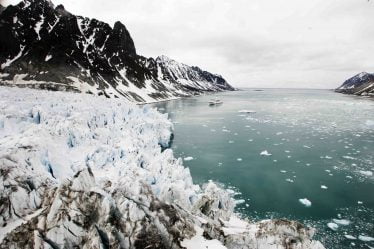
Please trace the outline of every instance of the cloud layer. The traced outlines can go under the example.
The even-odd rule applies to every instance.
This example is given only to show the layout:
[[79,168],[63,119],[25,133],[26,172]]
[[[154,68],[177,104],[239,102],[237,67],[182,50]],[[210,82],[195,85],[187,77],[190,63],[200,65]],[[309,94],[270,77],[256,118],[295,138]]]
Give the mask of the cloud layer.
[[[105,21],[111,24],[119,20],[127,26],[134,39],[139,54],[152,57],[163,54],[188,64],[197,65],[207,70],[221,74],[232,84],[238,87],[287,87],[310,88],[334,88],[347,78],[361,71],[374,72],[374,1],[360,0],[250,0],[138,0],[94,0],[52,0],[56,5],[61,3],[71,12]],[[18,1],[8,0],[13,3]]]

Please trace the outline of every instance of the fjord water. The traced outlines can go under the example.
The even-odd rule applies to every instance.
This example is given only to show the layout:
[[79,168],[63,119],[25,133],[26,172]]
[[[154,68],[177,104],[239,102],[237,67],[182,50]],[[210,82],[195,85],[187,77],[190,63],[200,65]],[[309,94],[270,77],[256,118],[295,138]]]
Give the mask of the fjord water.
[[[172,147],[176,157],[185,158],[184,166],[189,167],[195,183],[202,184],[210,180],[216,181],[237,192],[236,198],[238,203],[237,211],[253,220],[268,218],[283,218],[294,219],[318,229],[317,237],[329,248],[365,248],[374,247],[374,241],[368,241],[374,234],[374,103],[373,99],[340,94],[324,90],[266,89],[262,91],[251,89],[190,98],[154,104],[161,112],[166,112],[174,123],[175,135]],[[223,100],[223,105],[209,106],[208,102],[213,96]],[[309,207],[301,203],[299,199],[307,199],[312,203]],[[336,223],[335,227],[335,231],[328,227],[327,223]],[[252,110],[256,113],[238,112],[242,110]],[[265,151],[272,155],[261,155]]]

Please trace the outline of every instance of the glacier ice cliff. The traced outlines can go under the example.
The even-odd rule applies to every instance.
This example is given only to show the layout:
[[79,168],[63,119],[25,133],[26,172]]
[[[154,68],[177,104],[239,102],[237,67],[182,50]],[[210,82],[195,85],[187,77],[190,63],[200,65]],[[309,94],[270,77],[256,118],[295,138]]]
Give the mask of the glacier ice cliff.
[[173,127],[166,114],[162,114],[147,106],[141,107],[118,100],[71,93],[0,87],[0,248],[186,248],[190,249],[209,248],[314,248],[324,248],[321,243],[312,239],[314,229],[302,225],[295,221],[279,220],[266,220],[256,223],[241,219],[234,213],[234,201],[230,193],[211,181],[202,186],[194,185],[188,168],[183,167],[182,160],[174,157],[172,150],[168,148]]

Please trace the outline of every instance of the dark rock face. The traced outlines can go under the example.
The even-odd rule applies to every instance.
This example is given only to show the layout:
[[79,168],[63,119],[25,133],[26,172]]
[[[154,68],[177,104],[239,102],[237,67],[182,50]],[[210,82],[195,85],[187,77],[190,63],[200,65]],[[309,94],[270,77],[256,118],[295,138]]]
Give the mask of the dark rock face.
[[162,56],[155,59],[142,57],[136,53],[135,45],[127,28],[121,22],[116,22],[113,28],[104,22],[71,14],[61,5],[55,7],[49,0],[25,0],[14,6],[10,5],[6,8],[0,8],[0,63],[1,67],[0,84],[56,90],[64,90],[90,93],[110,97],[124,97],[132,101],[139,102],[154,101],[181,96],[186,96],[208,91],[235,90],[220,76],[204,71],[197,67],[191,67]]
[[374,95],[374,74],[366,73],[367,72],[362,72],[347,80],[338,88],[334,91],[348,94],[363,95]]

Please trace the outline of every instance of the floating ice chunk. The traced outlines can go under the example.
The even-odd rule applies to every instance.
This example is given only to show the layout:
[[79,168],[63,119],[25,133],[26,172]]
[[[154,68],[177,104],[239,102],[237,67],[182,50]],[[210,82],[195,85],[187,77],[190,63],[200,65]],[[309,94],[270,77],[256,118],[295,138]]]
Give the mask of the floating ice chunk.
[[242,158],[237,158],[237,161],[242,161]]
[[321,185],[321,189],[328,189],[328,187],[324,185]]
[[311,149],[310,148],[312,147],[305,145],[302,146],[305,148]]
[[353,160],[356,158],[349,156],[343,156],[343,158]]
[[346,234],[345,236],[344,234],[345,238],[352,240],[356,240],[357,238],[351,235]]
[[285,150],[285,153],[290,153],[290,151],[289,150]]
[[283,132],[277,132],[276,135],[278,136],[283,134]]
[[346,178],[351,179],[354,177],[348,175],[347,177],[346,175]]
[[48,54],[45,58],[45,60],[46,62],[50,60],[51,58],[52,60],[52,55],[50,55]]
[[332,159],[332,157],[327,155],[326,154],[325,159]]
[[286,181],[292,183],[294,182],[294,180],[287,178]]
[[326,225],[332,230],[335,231],[338,229],[339,226],[335,223],[331,222]]
[[185,156],[184,161],[190,161],[194,159],[193,157],[189,156],[187,157],[186,158]]
[[231,143],[233,143],[235,142],[231,140],[227,143],[233,144]]
[[333,222],[340,225],[346,226],[350,224],[351,222],[349,220],[343,219],[333,219]]
[[266,150],[263,151],[259,154],[262,156],[269,156],[273,155]]
[[245,200],[243,199],[237,199],[239,200],[235,200],[235,204],[237,204],[237,205],[245,203]]
[[286,173],[288,171],[283,170],[279,171],[282,173]]
[[359,173],[363,174],[361,175],[369,176],[373,176],[373,172],[371,171],[359,171]]
[[362,205],[364,203],[361,201],[356,202],[360,205]]
[[306,198],[302,198],[304,199],[299,199],[299,202],[304,205],[304,206],[309,207],[312,205],[311,201]]
[[369,242],[374,241],[374,238],[369,236],[361,235],[359,235],[358,239],[362,241]]
[[242,113],[256,113],[256,111],[250,110],[240,110],[237,112]]

